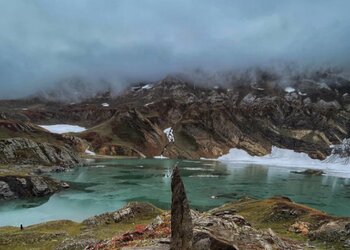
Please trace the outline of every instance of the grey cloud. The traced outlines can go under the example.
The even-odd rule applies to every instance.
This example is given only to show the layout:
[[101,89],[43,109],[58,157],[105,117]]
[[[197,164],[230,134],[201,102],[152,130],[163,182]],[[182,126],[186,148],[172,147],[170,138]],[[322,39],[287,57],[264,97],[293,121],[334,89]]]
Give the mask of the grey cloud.
[[130,81],[147,80],[155,80],[171,72],[189,71],[198,68],[215,71],[291,62],[305,66],[336,66],[348,69],[350,56],[350,17],[348,13],[350,2],[346,0],[310,0],[306,1],[248,0],[235,1],[185,0],[172,1],[168,0],[103,0],[99,1],[87,0],[54,0],[48,1],[0,0],[0,97],[16,97],[29,94],[67,78],[79,76],[97,84],[102,79],[110,81],[116,88],[121,88]]

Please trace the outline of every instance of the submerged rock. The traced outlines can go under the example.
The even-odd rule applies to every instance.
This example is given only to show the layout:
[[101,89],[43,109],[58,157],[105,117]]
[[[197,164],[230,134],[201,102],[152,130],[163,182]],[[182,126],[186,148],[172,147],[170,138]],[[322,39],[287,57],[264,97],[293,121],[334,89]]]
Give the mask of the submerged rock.
[[192,249],[192,245],[193,227],[191,215],[189,206],[183,182],[180,175],[179,168],[176,166],[173,171],[172,178],[171,186],[172,194],[171,219],[171,245],[170,249],[175,250],[181,249],[183,250]]
[[308,169],[304,171],[291,171],[291,173],[300,174],[308,175],[319,176],[324,175],[325,173],[324,171],[315,169]]

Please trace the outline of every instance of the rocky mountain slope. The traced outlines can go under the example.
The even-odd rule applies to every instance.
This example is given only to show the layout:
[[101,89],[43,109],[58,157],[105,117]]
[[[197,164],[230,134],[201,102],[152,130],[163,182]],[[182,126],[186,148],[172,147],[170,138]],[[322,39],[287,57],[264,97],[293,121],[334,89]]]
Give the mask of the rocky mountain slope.
[[[227,153],[230,148],[238,148],[246,150],[251,155],[265,155],[270,153],[272,145],[306,153],[313,158],[323,159],[331,153],[330,145],[340,144],[343,139],[348,137],[350,128],[350,81],[339,74],[331,72],[317,72],[307,75],[300,75],[290,79],[288,84],[271,74],[263,72],[253,78],[228,75],[229,80],[204,83],[191,81],[183,77],[168,77],[156,83],[134,85],[115,97],[108,92],[74,103],[57,103],[40,98],[10,101],[1,101],[0,112],[3,119],[42,124],[68,123],[88,127],[88,130],[76,135],[85,140],[92,145],[91,149],[101,155],[150,157],[160,155],[175,158],[197,159],[201,157],[215,158]],[[175,139],[169,141],[163,130],[171,128]]]
[[81,139],[66,135],[53,134],[35,125],[28,122],[22,122],[7,120],[0,120],[0,164],[26,164],[50,166],[54,165],[59,166],[73,166],[79,164],[80,160],[77,153],[82,151],[87,147],[85,142]]

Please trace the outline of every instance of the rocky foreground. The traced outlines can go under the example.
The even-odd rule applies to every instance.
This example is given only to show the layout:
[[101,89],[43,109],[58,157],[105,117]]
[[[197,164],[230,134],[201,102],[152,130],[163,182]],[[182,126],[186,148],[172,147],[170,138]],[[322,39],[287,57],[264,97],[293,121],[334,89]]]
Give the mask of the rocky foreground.
[[350,218],[342,218],[330,216],[324,213],[293,202],[289,199],[284,197],[276,197],[262,201],[246,198],[242,199],[205,212],[194,211],[189,209],[184,186],[176,169],[172,182],[172,190],[173,194],[171,211],[163,211],[147,203],[132,202],[117,211],[103,214],[89,218],[80,223],[69,221],[54,221],[26,227],[22,230],[14,227],[0,227],[0,249],[57,249],[61,250],[76,249],[107,249],[204,249],[220,250],[231,249],[283,249],[350,249]]

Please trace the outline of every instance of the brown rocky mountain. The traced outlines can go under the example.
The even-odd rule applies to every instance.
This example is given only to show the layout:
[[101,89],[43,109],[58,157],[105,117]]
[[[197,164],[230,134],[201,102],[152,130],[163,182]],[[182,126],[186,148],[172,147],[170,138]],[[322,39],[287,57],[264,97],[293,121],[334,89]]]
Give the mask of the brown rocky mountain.
[[[339,143],[348,136],[350,128],[350,81],[340,75],[327,72],[317,72],[310,76],[301,76],[293,78],[289,84],[281,84],[279,80],[267,74],[261,74],[258,79],[233,79],[232,83],[213,87],[196,84],[182,77],[168,77],[156,83],[138,85],[130,88],[114,97],[108,92],[71,104],[48,101],[42,98],[7,101],[1,101],[0,111],[2,119],[39,124],[52,124],[61,123],[81,125],[90,128],[84,132],[75,135],[89,142],[96,153],[104,155],[143,156],[150,157],[160,155],[175,158],[197,159],[201,157],[214,158],[227,153],[230,148],[241,148],[253,155],[264,155],[270,153],[272,145],[306,153],[313,158],[323,159],[330,154],[330,145]],[[171,126],[175,140],[169,142],[163,130]]]

